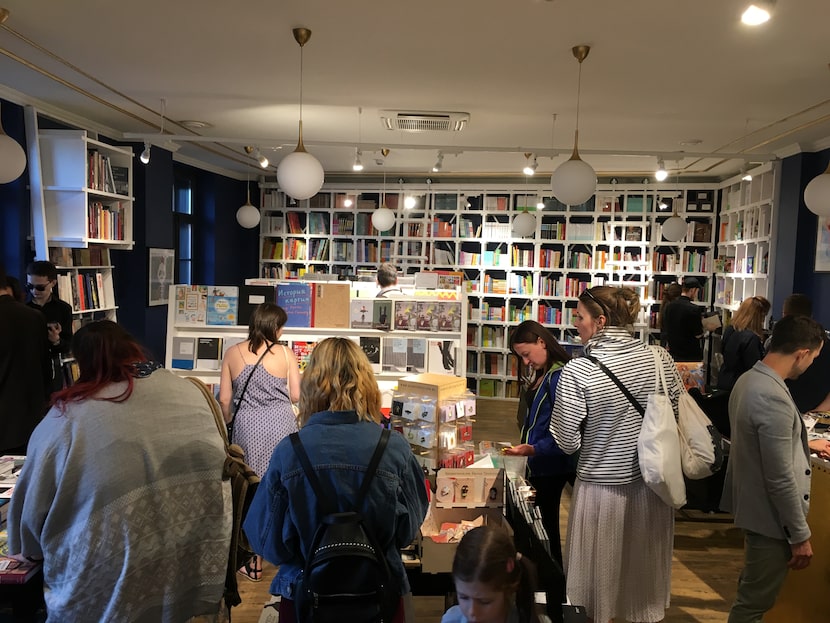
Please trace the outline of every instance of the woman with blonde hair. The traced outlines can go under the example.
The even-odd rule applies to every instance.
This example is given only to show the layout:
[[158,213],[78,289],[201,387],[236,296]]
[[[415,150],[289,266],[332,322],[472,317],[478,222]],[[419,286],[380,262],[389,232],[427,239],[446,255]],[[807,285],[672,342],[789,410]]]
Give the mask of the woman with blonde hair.
[[643,481],[638,462],[637,440],[643,420],[637,408],[610,377],[615,376],[642,408],[655,389],[658,371],[662,370],[675,411],[682,386],[674,361],[662,347],[649,347],[630,332],[641,308],[637,294],[630,288],[600,286],[585,290],[579,297],[573,319],[587,355],[567,361],[559,377],[550,429],[558,446],[567,453],[580,452],[576,470],[577,474],[569,516],[566,544],[567,595],[573,603],[584,605],[591,620],[662,621],[669,601],[674,522],[674,509],[663,502]]
[[[370,461],[381,436],[381,394],[369,361],[358,345],[350,339],[334,337],[320,341],[312,352],[302,380],[299,404],[299,438],[323,491],[336,492],[335,505],[341,512],[355,510],[363,514],[364,523],[385,550],[385,556],[401,597],[411,592],[399,551],[415,537],[426,513],[428,503],[423,471],[405,438],[393,431],[381,457],[373,483],[366,495],[363,508],[353,508]],[[245,519],[244,528],[252,547],[279,568],[270,590],[273,595],[282,595],[279,620],[283,623],[297,621],[294,602],[294,591],[323,514],[290,439],[284,439],[277,447]],[[405,621],[402,599],[394,621]]]
[[721,350],[723,361],[718,375],[717,388],[723,390],[731,390],[738,378],[765,356],[764,343],[764,326],[766,317],[770,311],[771,305],[769,300],[761,296],[752,296],[742,301],[738,309],[733,315],[730,323],[723,332],[721,343]]

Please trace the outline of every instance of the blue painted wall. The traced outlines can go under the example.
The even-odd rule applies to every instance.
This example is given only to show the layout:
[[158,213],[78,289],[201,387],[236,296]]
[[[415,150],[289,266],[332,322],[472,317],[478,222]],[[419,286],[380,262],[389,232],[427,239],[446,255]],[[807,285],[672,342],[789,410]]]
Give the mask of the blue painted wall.
[[[28,183],[28,166],[18,179],[6,184],[0,184],[0,260],[3,264],[8,275],[16,277],[25,283],[25,266],[35,257],[29,241],[30,231],[30,201]],[[2,101],[0,108],[2,126],[9,137],[18,142],[25,151],[26,147],[23,107]]]

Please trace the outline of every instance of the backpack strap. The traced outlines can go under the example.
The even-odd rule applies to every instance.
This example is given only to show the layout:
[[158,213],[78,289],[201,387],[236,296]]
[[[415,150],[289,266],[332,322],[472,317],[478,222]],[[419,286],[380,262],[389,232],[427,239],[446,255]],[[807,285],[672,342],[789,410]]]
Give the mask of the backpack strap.
[[590,355],[585,355],[586,358],[595,364],[615,383],[641,416],[644,416],[645,410],[642,406],[631,393],[611,370],[594,356]]
[[[289,436],[295,452],[316,497],[318,505],[323,514],[329,515],[338,512],[333,506],[336,497],[324,496],[322,485],[313,468],[298,433],[293,433]],[[380,437],[368,466],[356,500],[356,507],[358,511],[362,506],[369,487],[373,479],[390,436],[390,430],[382,429]]]

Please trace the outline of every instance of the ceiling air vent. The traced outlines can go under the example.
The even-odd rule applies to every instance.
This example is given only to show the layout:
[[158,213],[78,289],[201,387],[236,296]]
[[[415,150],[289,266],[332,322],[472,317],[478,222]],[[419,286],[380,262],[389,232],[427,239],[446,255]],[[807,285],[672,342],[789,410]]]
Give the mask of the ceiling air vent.
[[383,126],[389,130],[416,132],[432,131],[439,132],[448,132],[461,131],[469,121],[470,117],[469,113],[457,112],[436,112],[381,110],[380,113]]

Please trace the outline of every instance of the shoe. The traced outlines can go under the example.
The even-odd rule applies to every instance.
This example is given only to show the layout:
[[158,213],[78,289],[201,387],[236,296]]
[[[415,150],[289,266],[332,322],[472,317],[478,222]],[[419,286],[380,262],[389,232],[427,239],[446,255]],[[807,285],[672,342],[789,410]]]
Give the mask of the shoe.
[[252,556],[238,571],[238,573],[247,579],[253,582],[260,582],[262,579],[263,568],[262,570],[261,559],[257,556]]

